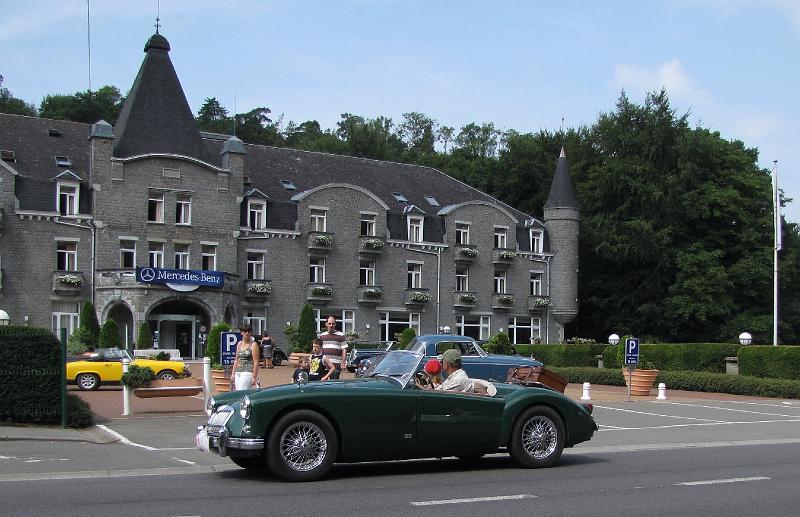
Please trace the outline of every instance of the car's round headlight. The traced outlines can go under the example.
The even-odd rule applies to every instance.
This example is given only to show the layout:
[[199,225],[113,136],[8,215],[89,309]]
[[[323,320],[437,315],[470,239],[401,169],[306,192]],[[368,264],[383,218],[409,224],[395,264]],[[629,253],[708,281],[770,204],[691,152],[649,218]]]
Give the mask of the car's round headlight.
[[209,416],[212,414],[215,404],[215,402],[214,397],[209,397],[207,402],[206,405],[206,412]]
[[242,400],[239,411],[241,417],[246,421],[249,417],[252,404],[251,400],[249,396],[245,395]]

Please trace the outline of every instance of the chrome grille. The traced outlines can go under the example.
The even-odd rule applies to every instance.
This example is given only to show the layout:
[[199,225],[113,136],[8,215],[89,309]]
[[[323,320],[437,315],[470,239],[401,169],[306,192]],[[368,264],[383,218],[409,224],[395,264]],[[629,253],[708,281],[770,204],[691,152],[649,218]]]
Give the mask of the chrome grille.
[[220,407],[217,411],[213,413],[209,419],[208,424],[210,426],[224,426],[233,414],[234,410],[231,406],[226,405]]

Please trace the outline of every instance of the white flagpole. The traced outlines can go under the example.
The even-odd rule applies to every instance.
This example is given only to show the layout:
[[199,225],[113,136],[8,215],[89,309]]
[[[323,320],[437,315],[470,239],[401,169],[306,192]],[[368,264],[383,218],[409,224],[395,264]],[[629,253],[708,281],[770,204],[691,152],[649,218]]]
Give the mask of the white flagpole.
[[774,231],[774,271],[773,306],[773,346],[777,346],[778,342],[779,310],[779,252],[782,248],[782,236],[780,206],[777,172],[777,161],[774,160],[772,174],[773,201]]

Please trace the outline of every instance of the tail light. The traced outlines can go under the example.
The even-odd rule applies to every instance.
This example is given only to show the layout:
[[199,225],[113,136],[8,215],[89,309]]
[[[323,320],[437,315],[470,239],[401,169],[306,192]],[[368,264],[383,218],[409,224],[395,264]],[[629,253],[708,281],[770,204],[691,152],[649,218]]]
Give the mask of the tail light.
[[593,410],[593,404],[589,403],[584,403],[580,405],[582,406],[586,409],[589,414],[592,414]]

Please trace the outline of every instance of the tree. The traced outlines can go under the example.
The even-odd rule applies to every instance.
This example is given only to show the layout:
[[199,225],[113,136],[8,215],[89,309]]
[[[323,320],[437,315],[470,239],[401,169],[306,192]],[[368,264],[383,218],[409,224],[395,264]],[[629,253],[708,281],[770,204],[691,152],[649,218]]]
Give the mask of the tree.
[[444,154],[447,154],[448,150],[448,144],[453,141],[453,137],[455,130],[453,127],[445,126],[440,126],[438,130],[438,136],[439,140],[443,143]]
[[90,301],[86,301],[82,307],[80,315],[80,327],[87,331],[87,336],[90,340],[91,346],[92,349],[96,347],[99,339],[100,329],[94,306]]
[[58,119],[91,124],[103,119],[114,126],[118,118],[125,100],[116,87],[105,85],[95,92],[89,90],[69,95],[58,94],[45,96],[40,106],[39,115],[42,118]]
[[221,333],[226,332],[230,330],[230,326],[223,321],[212,326],[208,336],[208,339],[206,349],[206,356],[210,358],[212,369],[222,369],[221,360]]
[[267,115],[271,113],[271,109],[264,107],[260,107],[243,114],[236,114],[236,127],[235,129],[237,137],[248,143],[262,145],[277,146],[283,144],[283,137],[271,120]]
[[0,74],[0,113],[14,114],[30,116],[36,116],[35,106],[13,96],[7,88],[2,86],[4,78]]
[[341,115],[341,120],[337,124],[337,135],[346,145],[345,152],[352,156],[364,157],[383,160],[398,161],[406,148],[402,140],[393,130],[393,123],[390,118],[380,117],[373,119],[367,119],[347,113]]
[[203,131],[224,134],[231,134],[233,131],[233,119],[229,117],[227,109],[223,107],[215,97],[206,98],[199,110],[196,119],[199,129]]
[[486,158],[494,156],[496,152],[498,132],[495,128],[493,123],[484,123],[479,126],[474,122],[462,127],[455,141],[458,149],[468,156],[474,158]]
[[153,348],[153,337],[149,323],[147,321],[143,321],[140,325],[137,335],[136,344],[136,349],[149,349]]
[[413,154],[430,154],[434,153],[435,136],[437,131],[438,123],[434,120],[421,113],[415,112],[402,114],[404,119],[399,128],[399,134],[410,152]]
[[406,327],[400,334],[400,337],[398,345],[398,350],[404,350],[409,343],[416,337],[416,333],[414,329],[410,327]]
[[99,346],[102,348],[117,348],[121,346],[121,341],[118,327],[114,319],[109,318],[102,326],[99,337]]
[[318,336],[318,329],[315,316],[313,309],[310,304],[305,304],[302,309],[298,325],[297,337],[298,343],[297,347],[304,352],[310,352],[311,350],[312,341]]

